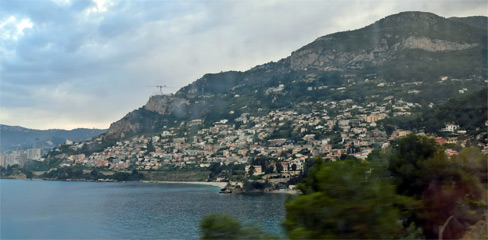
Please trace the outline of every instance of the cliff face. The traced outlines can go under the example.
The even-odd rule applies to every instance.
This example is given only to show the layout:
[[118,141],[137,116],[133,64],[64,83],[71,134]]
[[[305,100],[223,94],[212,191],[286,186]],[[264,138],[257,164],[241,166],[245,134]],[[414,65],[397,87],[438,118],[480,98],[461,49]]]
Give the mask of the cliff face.
[[165,114],[169,113],[169,111],[173,103],[174,98],[170,95],[153,95],[155,96],[151,96],[147,103],[144,105],[144,109],[151,111],[156,112],[160,114]]
[[[294,70],[307,70],[310,68],[322,71],[333,71],[346,69],[362,69],[366,65],[378,66],[399,54],[401,50],[410,49],[419,49],[431,52],[456,51],[465,50],[479,46],[479,43],[454,42],[424,37],[419,37],[409,36],[408,38],[398,41],[392,46],[388,44],[389,39],[394,36],[389,35],[385,35],[369,49],[356,49],[349,51],[341,51],[341,45],[334,48],[326,48],[334,43],[323,43],[323,47],[321,46],[316,48],[306,49],[296,52],[291,55],[291,68]],[[337,40],[333,38],[325,38],[320,41],[331,41]]]
[[189,101],[185,98],[180,97],[176,97],[172,95],[156,95],[150,97],[149,101],[144,105],[144,109],[161,114],[184,114],[184,109],[189,105]]
[[432,52],[453,51],[457,51],[464,50],[475,47],[479,45],[478,43],[460,43],[434,39],[430,39],[425,37],[410,37],[406,39],[400,44],[398,44],[398,48],[403,49],[420,49]]
[[127,116],[125,116],[125,117],[111,124],[107,132],[106,131],[106,136],[111,139],[124,138],[126,134],[130,133],[134,133],[137,131],[137,127],[129,120]]
[[480,36],[486,35],[486,31],[472,27],[458,21],[451,21],[433,14],[417,12],[407,12],[390,16],[364,28],[358,30],[333,34],[321,37],[291,54],[291,69],[296,70],[304,70],[315,69],[321,71],[329,71],[349,69],[362,69],[368,66],[379,66],[393,59],[402,57],[406,50],[416,49],[432,52],[460,51],[478,47],[484,43]]
[[139,133],[152,133],[159,130],[168,120],[164,118],[168,116],[173,116],[177,119],[185,118],[187,114],[187,110],[189,103],[187,99],[180,97],[176,97],[173,95],[153,95],[142,108],[135,110],[129,113],[121,119],[111,124],[111,125],[106,134],[108,138],[113,139],[122,138]]

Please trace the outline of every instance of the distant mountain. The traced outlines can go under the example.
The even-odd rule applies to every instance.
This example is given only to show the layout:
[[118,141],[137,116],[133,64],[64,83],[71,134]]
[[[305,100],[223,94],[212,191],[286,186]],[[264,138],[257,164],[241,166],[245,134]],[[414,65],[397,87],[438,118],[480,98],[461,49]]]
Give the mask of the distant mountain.
[[8,150],[32,148],[46,148],[53,147],[65,142],[67,138],[73,141],[81,141],[88,140],[106,132],[106,130],[98,129],[89,129],[81,128],[70,130],[53,129],[47,130],[42,130],[30,129],[17,126],[0,125],[0,151],[2,152]]
[[257,66],[245,72],[232,71],[206,75],[180,90],[175,95],[161,95],[151,97],[145,106],[131,112],[120,120],[112,124],[105,135],[109,139],[117,139],[139,134],[150,134],[160,132],[169,127],[178,126],[183,121],[200,119],[203,125],[208,125],[225,118],[231,123],[245,113],[250,113],[254,115],[267,114],[270,110],[279,109],[307,110],[302,107],[298,108],[296,103],[320,101],[335,101],[347,99],[362,103],[367,102],[377,103],[390,99],[399,99],[425,106],[439,103],[460,95],[460,91],[471,90],[486,86],[487,72],[487,28],[482,26],[488,19],[484,17],[452,18],[448,19],[431,13],[419,12],[403,12],[382,19],[368,26],[358,30],[335,33],[321,37],[294,52],[288,57],[276,62],[272,62]]

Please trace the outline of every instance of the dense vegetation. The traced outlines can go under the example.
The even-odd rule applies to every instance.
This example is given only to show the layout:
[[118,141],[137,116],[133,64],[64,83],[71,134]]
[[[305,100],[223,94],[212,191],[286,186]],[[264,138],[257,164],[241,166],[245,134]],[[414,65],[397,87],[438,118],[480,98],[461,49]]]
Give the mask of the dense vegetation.
[[[362,238],[389,239],[397,238],[404,239],[448,239],[461,238],[471,226],[485,217],[487,209],[487,155],[481,153],[479,149],[473,147],[465,148],[456,156],[448,158],[443,149],[431,138],[413,135],[409,135],[401,140],[398,145],[384,150],[374,150],[365,162],[352,159],[327,163],[317,158],[317,164],[308,172],[308,176],[298,187],[302,194],[286,202],[287,217],[283,225],[290,239],[358,239]],[[214,215],[204,219],[201,226],[204,239],[241,238],[249,238],[246,232],[228,230],[231,225],[239,224],[232,219]],[[229,226],[223,222],[233,222]]]
[[451,99],[439,105],[435,106],[431,109],[425,109],[416,115],[409,117],[402,116],[398,117],[390,118],[380,121],[390,132],[394,128],[406,129],[411,130],[418,129],[416,130],[423,129],[429,133],[442,134],[441,129],[444,128],[446,123],[453,123],[458,125],[463,129],[472,132],[481,128],[488,120],[488,115],[485,113],[488,108],[488,87],[463,96]]
[[259,227],[247,224],[244,225],[229,216],[223,215],[214,214],[205,216],[201,223],[201,227],[203,230],[202,235],[202,239],[278,239],[278,237],[267,233],[262,231]]
[[31,167],[27,166],[21,167],[18,165],[10,165],[6,168],[0,167],[0,177],[3,178],[17,177],[21,177],[21,175],[25,175],[25,178],[31,179],[35,177],[36,178],[46,179],[76,181],[97,181],[101,180],[112,181],[139,181],[144,179],[144,175],[135,170],[131,172],[117,172],[113,174],[105,174],[100,171],[96,169],[88,170],[84,170],[83,168],[75,167],[67,167],[53,168],[49,171],[45,172],[38,176],[34,176],[33,172]]

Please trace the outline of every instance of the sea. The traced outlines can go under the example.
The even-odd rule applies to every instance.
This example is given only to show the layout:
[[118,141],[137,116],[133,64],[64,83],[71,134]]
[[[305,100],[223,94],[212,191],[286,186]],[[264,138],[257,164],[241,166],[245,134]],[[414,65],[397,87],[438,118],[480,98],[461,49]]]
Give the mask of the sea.
[[0,239],[198,239],[201,233],[199,225],[203,216],[214,213],[221,213],[229,215],[245,223],[249,223],[260,227],[265,231],[280,236],[285,236],[281,224],[285,217],[284,203],[289,196],[285,194],[259,194],[251,195],[219,193],[220,188],[213,186],[177,183],[105,182],[72,182],[0,179]]

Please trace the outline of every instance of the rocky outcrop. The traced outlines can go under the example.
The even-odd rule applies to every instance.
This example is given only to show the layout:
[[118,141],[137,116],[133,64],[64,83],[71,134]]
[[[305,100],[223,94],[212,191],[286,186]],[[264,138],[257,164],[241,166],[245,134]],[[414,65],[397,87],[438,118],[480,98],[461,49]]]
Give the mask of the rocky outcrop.
[[[132,123],[129,119],[127,115],[125,117],[111,124],[109,129],[108,130],[105,135],[109,138],[111,139],[124,138],[124,136],[128,133],[135,133],[137,129]],[[130,112],[128,115],[131,114]]]
[[[310,48],[295,52],[290,56],[291,60],[291,68],[294,70],[300,70],[315,69],[323,71],[346,69],[360,69],[367,65],[375,66],[383,64],[389,58],[397,54],[399,50],[412,49],[418,49],[431,52],[452,51],[459,51],[468,49],[479,46],[477,43],[462,43],[436,39],[432,39],[425,37],[417,37],[411,36],[391,46],[387,45],[387,37],[381,38],[371,49],[358,49],[355,51],[340,51],[334,48],[328,49],[325,46],[335,45],[328,43],[322,43],[323,47],[319,46],[314,48]],[[334,41],[334,39],[330,37],[319,41]]]
[[403,41],[400,46],[400,48],[407,49],[420,49],[433,52],[446,51],[456,51],[463,50],[471,48],[478,46],[477,42],[472,44],[466,43],[461,43],[446,41],[445,40],[431,39],[424,37],[413,37],[411,36]]
[[172,95],[156,95],[150,97],[149,101],[144,105],[144,110],[152,111],[161,114],[174,114],[178,116],[186,115],[186,108],[189,104],[189,101],[187,99],[180,97],[175,97]]
[[169,113],[169,111],[172,105],[173,99],[174,99],[172,95],[155,95],[150,97],[148,101],[144,106],[145,109],[151,111],[156,112],[160,114],[164,114]]
[[290,56],[291,62],[291,68],[294,70],[299,70],[316,69],[320,71],[339,71],[347,68],[352,69],[359,69],[363,68],[365,64],[377,65],[383,63],[390,49],[385,39],[382,39],[370,49],[360,49],[349,51],[344,51],[340,49],[340,45],[335,48],[328,48],[325,46],[334,46],[334,43],[327,43],[327,41],[339,41],[331,37],[326,38],[322,38],[316,41],[326,41],[315,48],[309,48],[295,52]]
[[353,69],[361,69],[367,66],[379,66],[393,59],[402,59],[406,51],[417,49],[429,52],[460,51],[483,46],[483,40],[473,35],[484,34],[473,27],[429,13],[415,12],[404,12],[382,19],[364,28],[352,31],[336,33],[321,37],[293,53],[290,57],[291,66],[292,70],[299,71],[315,70],[322,71]]
[[153,121],[141,121],[141,119],[147,119],[149,111],[157,114],[149,114],[149,116],[160,115],[172,115],[178,118],[182,118],[186,116],[189,103],[187,99],[180,97],[176,97],[173,95],[154,95],[156,96],[151,96],[147,103],[140,109],[131,112],[118,121],[112,123],[106,134],[107,137],[111,139],[123,138],[130,135],[138,133],[141,130],[150,130],[156,127],[152,125],[157,121],[158,117],[154,118]]

